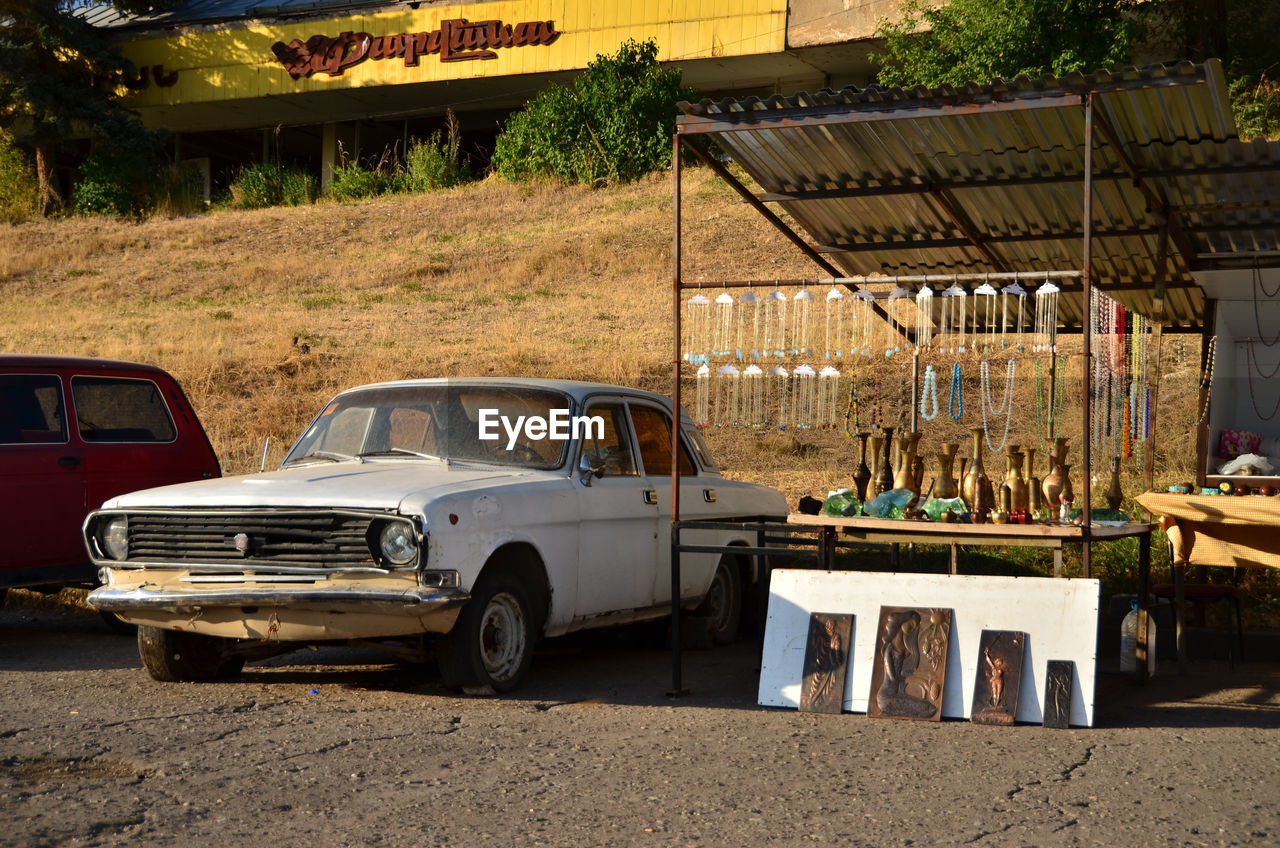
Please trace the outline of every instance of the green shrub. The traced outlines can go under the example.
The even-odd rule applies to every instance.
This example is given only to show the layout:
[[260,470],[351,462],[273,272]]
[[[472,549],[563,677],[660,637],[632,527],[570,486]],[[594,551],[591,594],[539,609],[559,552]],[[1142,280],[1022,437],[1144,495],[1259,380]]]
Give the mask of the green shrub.
[[34,172],[28,159],[6,131],[0,129],[0,221],[15,223],[34,216],[38,212],[39,194]]
[[656,42],[627,40],[614,56],[599,55],[568,87],[553,84],[538,94],[524,109],[512,117],[496,141],[493,162],[496,171],[509,181],[549,176],[568,182],[626,182],[669,166],[677,101],[690,96],[680,85],[681,73],[677,68],[662,68],[658,63]]
[[433,133],[424,140],[415,141],[409,148],[406,155],[405,182],[407,190],[417,192],[446,188],[461,184],[472,179],[470,164],[460,153],[461,138],[456,116],[450,111],[447,117],[447,132],[443,130]]
[[254,163],[242,168],[237,179],[230,188],[233,206],[244,208],[263,208],[282,205],[297,206],[313,203],[318,192],[318,181],[314,176],[303,171],[288,169],[272,163]]
[[161,175],[161,181],[154,200],[153,212],[158,215],[170,217],[189,215],[205,211],[204,188],[203,176],[200,170],[189,162],[165,168]]
[[1280,137],[1280,85],[1263,77],[1256,79],[1241,76],[1231,81],[1229,91],[1239,136],[1246,140],[1260,137],[1274,140]]
[[164,134],[145,129],[137,120],[124,117],[111,117],[98,128],[98,144],[81,165],[79,181],[73,190],[73,209],[80,214],[101,214],[125,217],[141,217],[152,210],[165,182],[168,165],[164,149]]
[[356,163],[335,167],[329,193],[337,200],[351,200],[388,194],[401,190],[404,182],[404,173],[381,162],[370,170]]

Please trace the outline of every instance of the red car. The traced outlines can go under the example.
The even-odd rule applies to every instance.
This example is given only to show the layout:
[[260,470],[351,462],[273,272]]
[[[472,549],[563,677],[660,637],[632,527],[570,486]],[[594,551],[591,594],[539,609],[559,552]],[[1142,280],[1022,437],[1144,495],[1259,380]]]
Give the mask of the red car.
[[218,460],[197,416],[177,382],[165,370],[149,365],[85,358],[0,354],[0,601],[9,587],[96,586],[97,580],[84,545],[81,527],[86,515],[109,498],[138,489],[221,476]]

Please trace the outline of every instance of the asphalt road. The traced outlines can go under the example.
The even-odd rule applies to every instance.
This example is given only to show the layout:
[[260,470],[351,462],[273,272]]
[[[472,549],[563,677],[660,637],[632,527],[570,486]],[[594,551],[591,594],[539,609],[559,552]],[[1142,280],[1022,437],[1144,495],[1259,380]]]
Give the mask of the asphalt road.
[[1162,675],[1141,688],[1115,673],[1102,673],[1097,696],[1097,728],[1054,731],[1032,726],[1001,728],[951,721],[934,724],[798,713],[755,706],[760,647],[753,642],[685,655],[686,698],[669,700],[670,655],[628,631],[548,644],[535,659],[530,685],[514,698],[467,698],[446,692],[432,674],[365,649],[324,649],[253,664],[235,681],[211,684],[156,684],[141,670],[132,638],[116,635],[87,611],[9,607],[0,616],[0,846],[38,846],[442,846],[1057,845],[1195,846],[1280,844],[1280,664],[1248,663],[1231,672],[1199,663],[1184,677]]

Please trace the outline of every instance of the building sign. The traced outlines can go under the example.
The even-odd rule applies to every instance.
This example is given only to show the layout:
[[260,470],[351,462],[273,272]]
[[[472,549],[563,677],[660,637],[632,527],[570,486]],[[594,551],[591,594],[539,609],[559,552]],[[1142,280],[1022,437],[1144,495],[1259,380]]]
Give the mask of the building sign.
[[421,55],[439,55],[442,62],[497,59],[496,48],[549,45],[560,36],[552,21],[523,22],[513,25],[494,20],[472,22],[462,18],[441,20],[439,29],[427,32],[374,36],[366,32],[343,32],[337,36],[313,35],[305,41],[294,39],[289,43],[277,42],[270,48],[293,78],[311,77],[316,72],[339,77],[345,70],[368,60],[403,59],[405,67],[415,67]]

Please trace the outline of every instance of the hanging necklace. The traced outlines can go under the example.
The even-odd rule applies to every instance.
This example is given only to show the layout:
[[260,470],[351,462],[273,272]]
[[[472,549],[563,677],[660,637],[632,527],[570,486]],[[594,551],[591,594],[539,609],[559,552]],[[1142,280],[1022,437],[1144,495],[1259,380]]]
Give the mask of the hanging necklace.
[[[938,411],[937,388],[937,379],[934,367],[930,364],[926,367],[920,401],[920,416],[923,420],[932,422],[936,417]],[[932,412],[927,411],[929,408],[928,404],[932,404]]]
[[1280,410],[1280,396],[1277,397],[1277,401],[1269,415],[1263,415],[1258,407],[1253,377],[1255,370],[1266,381],[1280,372],[1280,364],[1268,375],[1264,375],[1258,365],[1251,340],[1247,348],[1247,357],[1249,361],[1248,375],[1249,379],[1249,391],[1252,406],[1259,419],[1263,421],[1271,421]]
[[1054,427],[1060,411],[1063,392],[1061,381],[1055,387],[1051,382],[1050,389],[1051,395],[1046,403],[1042,369],[1042,360],[1036,358],[1035,365],[1035,388],[1037,408],[1037,431],[1039,438],[1042,452],[1048,454],[1054,438]]
[[952,419],[957,421],[961,419],[963,415],[963,401],[961,377],[961,367],[958,361],[953,364],[949,403],[949,414]]
[[1215,365],[1217,336],[1210,337],[1200,383],[1200,388],[1203,395],[1200,413],[1197,419],[1197,423],[1204,421],[1207,415],[1210,404],[1211,392]]
[[856,376],[851,376],[848,399],[845,416],[845,434],[851,438],[860,431],[859,422],[859,414],[857,384],[857,380]]
[[1280,341],[1280,332],[1270,342],[1263,337],[1259,307],[1260,303],[1258,295],[1260,288],[1264,297],[1268,300],[1274,300],[1276,296],[1280,294],[1280,286],[1273,292],[1268,292],[1262,281],[1260,268],[1255,257],[1252,281],[1253,285],[1253,301],[1258,338],[1265,346],[1270,347]]
[[[980,364],[981,404],[985,439],[989,450],[997,453],[1002,450],[1007,440],[1011,423],[1013,405],[1012,400],[1016,368],[1016,359],[1010,358],[1007,363],[1004,395],[999,405],[992,404],[988,361],[984,359]],[[998,444],[992,444],[988,419],[988,410],[993,420],[1003,413],[1005,417],[1004,432]]]

